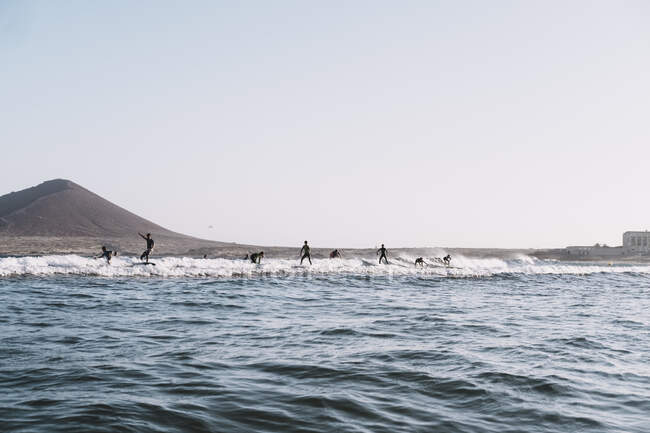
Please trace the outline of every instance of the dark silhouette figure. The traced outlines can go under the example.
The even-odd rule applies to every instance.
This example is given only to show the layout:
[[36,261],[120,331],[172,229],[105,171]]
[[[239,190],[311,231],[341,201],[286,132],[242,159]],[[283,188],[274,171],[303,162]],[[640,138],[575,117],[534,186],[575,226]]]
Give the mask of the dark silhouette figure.
[[329,257],[332,258],[340,258],[342,257],[340,251],[337,249],[336,249],[331,252],[330,251]]
[[387,250],[384,245],[385,244],[382,244],[380,249],[377,250],[377,255],[380,255],[379,260],[379,264],[383,263],[382,262],[382,258],[385,262],[385,264],[388,264],[387,255]]
[[251,258],[249,258],[249,254],[246,254],[246,255],[243,260],[247,261]]
[[140,260],[146,259],[147,264],[149,261],[149,257],[154,247],[154,241],[151,237],[151,233],[147,233],[146,236],[140,233],[137,233],[144,239],[145,239],[147,245],[145,250],[140,257]]
[[302,265],[304,259],[306,258],[309,260],[310,266],[312,263],[310,249],[309,245],[308,247],[308,242],[305,240],[302,248],[300,252],[301,256],[300,264]]
[[252,263],[259,264],[261,263],[261,258],[264,257],[264,252],[262,251],[258,253],[254,253],[250,255],[250,259]]
[[422,268],[426,264],[422,257],[418,257],[420,258],[416,258],[415,263],[416,268],[419,264]]
[[451,261],[451,257],[452,256],[448,255],[444,257],[443,256],[442,262],[447,266],[449,266]]
[[114,252],[110,250],[107,250],[105,246],[102,246],[102,253],[98,256],[95,258],[106,258],[107,263],[110,264],[111,259],[113,255],[117,256],[117,252]]
[[207,259],[207,254],[204,254],[203,259]]

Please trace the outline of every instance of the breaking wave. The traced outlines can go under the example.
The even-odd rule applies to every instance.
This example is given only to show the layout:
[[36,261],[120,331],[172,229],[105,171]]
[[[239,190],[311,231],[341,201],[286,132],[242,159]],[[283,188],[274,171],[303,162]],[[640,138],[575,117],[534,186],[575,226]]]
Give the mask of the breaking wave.
[[314,259],[313,265],[300,266],[296,260],[284,259],[265,259],[258,265],[239,259],[199,259],[184,257],[162,257],[155,259],[156,266],[144,266],[136,257],[115,257],[109,266],[104,260],[71,255],[51,255],[32,257],[0,257],[0,277],[31,275],[39,276],[58,275],[81,275],[115,277],[146,276],[165,277],[247,277],[270,276],[315,275],[405,276],[454,277],[486,277],[511,274],[537,275],[552,274],[584,275],[598,273],[627,273],[650,274],[650,265],[614,265],[587,263],[575,263],[541,260],[525,256],[507,260],[496,258],[473,258],[454,256],[451,267],[428,263],[425,267],[415,268],[413,257],[403,256],[392,258],[390,265],[380,265],[374,260],[362,258],[328,259]]

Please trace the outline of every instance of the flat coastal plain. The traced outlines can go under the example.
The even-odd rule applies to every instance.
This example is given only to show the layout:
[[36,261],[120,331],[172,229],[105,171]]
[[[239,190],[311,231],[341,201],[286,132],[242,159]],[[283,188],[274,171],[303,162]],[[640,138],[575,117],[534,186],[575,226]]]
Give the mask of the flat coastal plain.
[[[63,237],[48,237],[36,236],[12,237],[0,236],[0,255],[7,256],[76,254],[82,256],[97,255],[102,245],[123,255],[140,255],[145,248],[145,242],[136,235],[131,238]],[[220,242],[205,240],[158,236],[152,233],[155,243],[154,255],[198,257],[223,258],[233,259],[242,258],[248,253],[264,251],[266,258],[298,258],[302,245],[298,244],[294,247],[280,246],[262,246]],[[460,255],[468,257],[483,258],[489,257],[506,259],[532,255],[535,250],[527,249],[490,249],[446,248],[392,248],[388,245],[389,257],[401,255],[429,257],[439,257],[445,254]],[[376,248],[355,249],[351,248],[329,247],[327,248],[312,248],[312,258],[327,258],[333,249],[338,248],[345,257],[376,258]]]

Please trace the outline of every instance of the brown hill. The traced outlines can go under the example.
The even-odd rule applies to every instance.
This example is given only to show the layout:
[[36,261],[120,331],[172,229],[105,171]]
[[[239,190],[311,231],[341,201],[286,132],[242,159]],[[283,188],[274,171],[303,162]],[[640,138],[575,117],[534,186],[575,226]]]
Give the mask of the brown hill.
[[[93,251],[98,245],[105,244],[120,247],[122,251],[137,252],[144,244],[136,233],[150,232],[156,241],[156,249],[161,252],[181,254],[190,250],[228,246],[233,244],[202,240],[171,231],[114,204],[73,182],[61,178],[44,182],[37,186],[20,191],[10,193],[0,197],[0,240],[7,248],[0,247],[0,253],[12,251],[26,253],[49,252],[48,244],[52,245],[56,251],[60,251],[65,244],[70,248],[62,251]],[[14,245],[24,245],[16,250]]]
[[68,180],[56,179],[18,192],[14,192],[0,197],[0,234],[12,236],[36,236],[131,237],[138,232],[155,232],[160,235],[175,237],[188,238],[187,236],[170,231],[130,212],[110,202],[80,186]]

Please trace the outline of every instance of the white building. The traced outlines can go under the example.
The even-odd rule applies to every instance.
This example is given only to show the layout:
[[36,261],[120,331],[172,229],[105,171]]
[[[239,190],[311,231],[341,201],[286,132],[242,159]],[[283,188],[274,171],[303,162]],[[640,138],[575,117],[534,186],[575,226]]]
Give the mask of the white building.
[[637,254],[650,253],[650,232],[646,231],[628,231],[623,234],[623,248],[626,254]]
[[624,255],[624,249],[621,247],[609,247],[604,245],[602,246],[598,244],[593,246],[570,246],[565,248],[565,252],[568,257],[579,258],[591,257],[596,258],[606,258],[619,257]]

